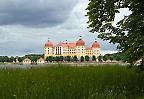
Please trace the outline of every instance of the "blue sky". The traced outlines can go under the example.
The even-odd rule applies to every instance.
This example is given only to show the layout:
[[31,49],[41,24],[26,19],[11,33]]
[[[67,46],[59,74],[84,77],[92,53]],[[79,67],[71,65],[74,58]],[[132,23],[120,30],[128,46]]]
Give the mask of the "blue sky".
[[[51,41],[56,44],[60,41],[64,41],[66,40],[70,41],[74,41],[78,40],[79,36],[82,36],[86,43],[86,46],[90,46],[93,41],[97,38],[97,34],[95,33],[90,33],[88,29],[87,28],[87,23],[86,10],[85,10],[87,6],[88,2],[88,0],[61,0],[61,2],[56,0],[0,0],[0,55],[6,55],[10,56],[15,55],[13,56],[37,53],[43,53],[43,50],[45,42],[50,38]],[[110,44],[106,41],[102,41],[101,39],[97,39],[101,46],[101,54],[110,53],[116,52],[116,45]],[[121,9],[121,13],[116,15],[115,21],[114,24],[118,21],[123,18],[124,15],[128,15],[130,12],[126,9]]]

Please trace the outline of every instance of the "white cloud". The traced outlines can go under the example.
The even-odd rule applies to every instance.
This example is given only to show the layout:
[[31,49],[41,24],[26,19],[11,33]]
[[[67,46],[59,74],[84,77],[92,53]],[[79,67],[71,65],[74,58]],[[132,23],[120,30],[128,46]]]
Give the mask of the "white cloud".
[[[89,1],[83,0],[79,0],[79,1],[72,11],[69,13],[68,14],[69,17],[62,23],[51,27],[52,26],[42,27],[27,27],[20,25],[4,25],[0,26],[0,30],[2,30],[2,32],[0,32],[0,38],[4,38],[5,39],[0,39],[0,55],[22,55],[32,53],[43,53],[43,50],[44,44],[47,40],[49,37],[54,44],[58,43],[60,41],[66,41],[64,40],[72,41],[76,41],[80,35],[83,36],[84,40],[86,41],[86,45],[89,46],[90,46],[97,36],[97,34],[90,33],[87,28],[87,17],[85,17],[86,13],[86,9],[88,2]],[[116,46],[113,45],[108,43],[108,42],[98,39],[98,40],[101,45],[102,54],[106,53],[107,52],[115,52],[116,50]],[[44,0],[36,0],[39,1],[44,2]],[[51,0],[46,1],[49,2],[51,1],[51,4],[53,1]],[[65,4],[61,4],[68,6],[67,4],[63,2]],[[32,2],[34,0],[28,0]],[[70,1],[66,1],[69,2],[73,0],[71,0]],[[17,1],[15,0],[17,2],[19,1],[17,0]],[[1,0],[0,3],[2,2]]]

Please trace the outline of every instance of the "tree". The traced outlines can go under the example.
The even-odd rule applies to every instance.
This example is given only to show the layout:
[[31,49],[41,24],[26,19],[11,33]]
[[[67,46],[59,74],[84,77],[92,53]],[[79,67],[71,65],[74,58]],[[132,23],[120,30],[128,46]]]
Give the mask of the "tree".
[[87,61],[88,62],[90,58],[90,57],[86,55],[85,57],[85,61]]
[[108,55],[107,54],[103,56],[103,60],[106,61],[109,59]]
[[49,61],[49,57],[46,57],[45,61],[46,59],[47,63]]
[[96,56],[93,55],[92,57],[92,61],[96,61]]
[[63,58],[65,57],[61,56],[59,57],[61,62],[65,59]]
[[101,62],[102,62],[103,58],[101,55],[98,57],[98,61]]
[[78,60],[77,56],[74,56],[73,59],[74,62],[77,62]]
[[56,60],[54,61],[58,61],[56,62],[60,61],[60,57],[58,56],[57,55],[54,59]]
[[116,62],[117,61],[120,61],[121,60],[121,56],[117,54],[115,57]]
[[53,60],[53,56],[49,56],[49,61],[52,62]]
[[[88,0],[90,1],[86,10],[88,11],[87,14],[87,15],[89,19],[88,24],[89,22],[89,27],[90,31],[94,33],[95,32],[99,33],[98,37],[104,40],[109,40],[111,44],[112,43],[117,43],[118,45],[118,47],[117,47],[126,57],[127,62],[133,64],[138,60],[143,58],[144,54],[144,13],[144,0]],[[119,13],[119,9],[121,9],[122,8],[128,8],[131,12],[131,14],[127,16],[126,16],[115,25],[117,26],[113,26],[112,24],[114,20],[116,12],[117,13]]]
[[21,62],[23,61],[23,57],[18,57],[18,61]]
[[82,62],[84,61],[84,57],[82,55],[80,58],[81,63]]
[[9,62],[16,62],[16,60],[12,55],[9,59]]
[[29,60],[30,59],[32,60],[30,61],[37,62],[38,58],[38,56],[29,56]]
[[0,56],[0,62],[9,62],[10,60],[8,56]]
[[112,62],[114,58],[113,58],[112,54],[110,57],[109,55],[109,58],[111,61]]
[[66,56],[66,61],[70,62],[71,60],[71,56]]
[[53,60],[53,56],[48,56],[46,59],[47,62],[52,62]]

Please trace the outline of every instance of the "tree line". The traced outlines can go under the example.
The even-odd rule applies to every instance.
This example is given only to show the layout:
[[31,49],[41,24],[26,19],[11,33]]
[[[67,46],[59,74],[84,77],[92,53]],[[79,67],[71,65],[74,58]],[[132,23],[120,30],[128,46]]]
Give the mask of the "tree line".
[[46,59],[47,62],[54,62],[52,61],[61,62],[74,62],[81,61],[82,62],[87,61],[87,62],[91,60],[92,61],[96,61],[96,56],[92,56],[92,58],[88,56],[81,56],[80,59],[76,56],[71,57],[73,56],[54,56],[56,57],[52,56],[48,56]]
[[[71,57],[73,56],[50,56],[45,59],[45,61],[50,62],[55,62],[53,61],[58,62],[78,62],[78,61],[82,62],[86,61],[84,62],[95,61],[99,60],[97,61],[101,62],[105,62],[109,60],[112,62],[113,61],[121,61],[126,62],[126,60],[125,56],[124,56],[120,53],[116,53],[112,54],[106,54],[102,56],[101,54],[99,57],[93,56],[92,57],[86,56],[82,56],[79,58],[76,56]],[[22,62],[25,58],[29,58],[31,61],[36,62],[37,62],[37,61],[40,57],[44,57],[43,55],[31,54],[30,55],[26,55],[21,57],[15,56],[17,57],[10,56],[12,57],[4,56],[0,56],[0,62],[16,62],[16,58],[19,62]]]
[[45,55],[37,54],[28,54],[30,55],[21,56],[23,57],[15,56],[16,57],[12,56],[8,57],[9,56],[0,56],[0,62],[16,62],[17,59],[18,61],[21,62],[26,58],[29,58],[31,61],[36,62],[39,58],[44,56]]
[[46,61],[49,62],[54,62],[52,61],[61,62],[78,62],[76,61],[85,62],[83,61],[87,62],[92,61],[97,61],[98,60],[100,62],[105,62],[109,60],[112,62],[114,61],[118,61],[127,62],[125,56],[124,56],[120,53],[116,53],[112,54],[106,54],[102,56],[101,54],[99,57],[93,56],[92,57],[86,56],[85,57],[83,56],[81,56],[79,60],[77,56],[70,57],[72,56],[64,56],[66,57],[62,56],[57,56],[53,57],[55,56],[50,56],[46,58]]

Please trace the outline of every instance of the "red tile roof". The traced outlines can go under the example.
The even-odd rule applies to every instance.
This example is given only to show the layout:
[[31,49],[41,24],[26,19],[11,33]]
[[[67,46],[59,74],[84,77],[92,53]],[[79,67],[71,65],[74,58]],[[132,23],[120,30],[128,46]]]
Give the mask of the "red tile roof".
[[72,48],[76,47],[76,42],[67,43],[63,42],[61,42],[57,45],[55,46],[60,46],[65,47]]
[[96,40],[92,45],[93,48],[100,48],[100,46],[98,42]]
[[86,50],[92,50],[92,47],[87,47]]
[[80,39],[76,42],[76,46],[85,46],[85,42],[81,39]]
[[53,43],[48,40],[45,45],[45,47],[53,47]]

